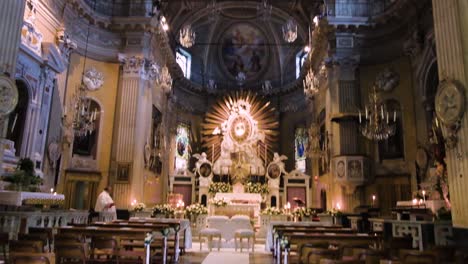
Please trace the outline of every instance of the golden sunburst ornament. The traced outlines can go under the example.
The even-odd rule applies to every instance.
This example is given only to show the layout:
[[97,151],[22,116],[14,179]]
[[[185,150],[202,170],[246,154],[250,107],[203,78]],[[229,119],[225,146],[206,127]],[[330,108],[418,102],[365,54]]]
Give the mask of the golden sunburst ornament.
[[[208,157],[211,157],[213,164],[224,152],[224,155],[238,152],[249,151],[265,161],[265,157],[270,157],[276,148],[276,141],[278,134],[278,122],[276,113],[274,108],[270,106],[270,102],[266,102],[255,94],[249,91],[241,91],[226,96],[216,102],[206,114],[204,122],[202,126],[203,146],[208,150]],[[226,153],[226,144],[229,144],[229,153]]]

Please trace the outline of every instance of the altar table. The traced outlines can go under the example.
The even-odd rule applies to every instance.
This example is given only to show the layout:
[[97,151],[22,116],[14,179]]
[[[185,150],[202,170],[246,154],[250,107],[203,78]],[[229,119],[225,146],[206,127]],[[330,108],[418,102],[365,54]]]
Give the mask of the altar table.
[[65,196],[62,194],[57,194],[37,192],[27,192],[7,191],[0,191],[0,204],[4,205],[21,206],[25,200],[45,200],[58,202],[64,200]]

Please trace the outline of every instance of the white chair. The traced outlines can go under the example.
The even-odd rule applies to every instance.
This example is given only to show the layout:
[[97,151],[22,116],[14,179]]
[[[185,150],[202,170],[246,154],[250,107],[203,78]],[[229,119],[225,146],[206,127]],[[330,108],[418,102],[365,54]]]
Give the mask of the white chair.
[[231,218],[231,224],[234,230],[235,249],[237,252],[238,244],[238,238],[239,240],[240,251],[242,252],[243,246],[243,238],[247,238],[247,251],[251,242],[252,244],[252,252],[254,252],[255,240],[255,233],[254,231],[249,217],[244,215],[236,215]]
[[225,216],[210,216],[206,218],[207,226],[206,228],[201,229],[199,233],[200,247],[200,252],[201,250],[203,241],[202,238],[206,237],[208,241],[207,241],[210,252],[212,249],[212,244],[213,238],[218,238],[218,250],[219,252],[221,243],[222,235],[222,230],[225,230],[227,225],[225,224],[229,222],[229,218]]

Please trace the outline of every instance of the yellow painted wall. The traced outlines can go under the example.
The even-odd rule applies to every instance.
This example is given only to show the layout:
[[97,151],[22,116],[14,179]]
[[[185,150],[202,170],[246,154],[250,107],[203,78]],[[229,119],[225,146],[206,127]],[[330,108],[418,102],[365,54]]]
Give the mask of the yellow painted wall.
[[[102,190],[108,182],[109,176],[109,168],[113,133],[114,117],[118,82],[119,72],[119,64],[98,61],[87,58],[86,61],[86,69],[94,67],[104,75],[104,85],[96,91],[88,92],[88,96],[97,101],[101,106],[101,124],[99,133],[97,158],[98,160],[98,169],[102,175],[102,179],[98,187],[98,191]],[[77,54],[72,54],[70,62],[70,70],[68,78],[66,94],[67,98],[66,99],[68,103],[80,83],[85,58]],[[70,107],[68,107],[68,111],[70,111]]]

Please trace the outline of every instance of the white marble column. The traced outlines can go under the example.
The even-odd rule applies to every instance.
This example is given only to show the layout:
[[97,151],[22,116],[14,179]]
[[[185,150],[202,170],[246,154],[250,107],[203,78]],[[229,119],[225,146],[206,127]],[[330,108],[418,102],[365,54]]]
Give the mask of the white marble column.
[[[468,2],[465,0],[432,0],[433,8],[434,28],[436,39],[436,46],[438,70],[440,80],[454,80],[460,83],[467,95],[468,85],[468,38],[466,35],[468,28]],[[450,195],[452,207],[452,211],[453,225],[457,227],[468,228],[468,195],[465,193],[468,188],[468,120],[466,112],[461,122],[461,127],[457,134],[458,138],[458,143],[456,147],[446,151],[446,158],[449,182]],[[444,128],[444,136],[447,136],[448,131]]]

